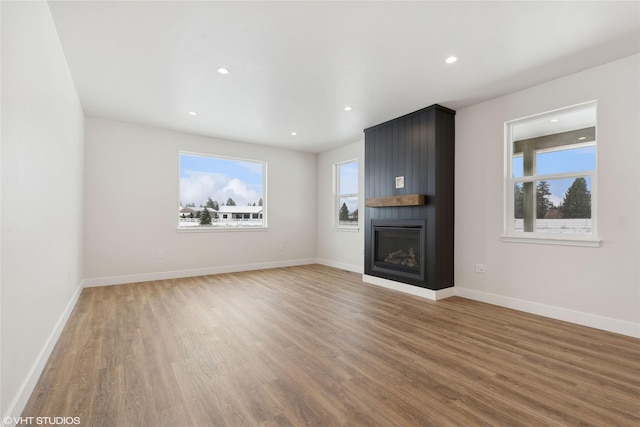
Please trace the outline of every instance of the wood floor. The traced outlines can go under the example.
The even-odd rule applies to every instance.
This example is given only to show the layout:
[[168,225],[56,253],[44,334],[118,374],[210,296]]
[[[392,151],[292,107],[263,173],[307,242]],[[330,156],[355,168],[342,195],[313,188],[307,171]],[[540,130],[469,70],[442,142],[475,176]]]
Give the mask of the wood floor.
[[79,416],[82,426],[262,426],[640,426],[640,340],[527,314],[456,297],[436,302],[361,283],[360,275],[322,266],[308,266],[85,289],[25,409],[23,416]]

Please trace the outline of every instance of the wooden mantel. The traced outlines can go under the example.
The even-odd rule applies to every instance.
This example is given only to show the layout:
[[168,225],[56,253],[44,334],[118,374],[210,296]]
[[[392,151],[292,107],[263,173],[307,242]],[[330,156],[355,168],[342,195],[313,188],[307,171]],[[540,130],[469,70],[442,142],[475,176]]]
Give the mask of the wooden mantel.
[[393,196],[389,197],[367,198],[365,201],[365,207],[387,207],[410,206],[420,206],[425,204],[425,195],[419,194],[411,194],[413,195]]

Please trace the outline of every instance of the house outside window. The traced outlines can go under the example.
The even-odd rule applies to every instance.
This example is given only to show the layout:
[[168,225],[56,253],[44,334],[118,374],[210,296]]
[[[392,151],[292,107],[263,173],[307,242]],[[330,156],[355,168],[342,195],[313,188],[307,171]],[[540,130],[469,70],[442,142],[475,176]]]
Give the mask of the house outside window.
[[352,229],[358,227],[359,214],[358,209],[358,178],[359,172],[358,159],[334,164],[335,199],[334,210],[334,224],[336,228],[348,228]]
[[535,243],[565,244],[587,246],[598,246],[597,229],[597,179],[596,156],[597,135],[596,130],[596,101],[586,103],[512,121],[505,123],[505,153],[506,171],[504,192],[505,202],[503,241],[523,241]]
[[180,203],[178,218],[178,230],[196,231],[222,229],[258,229],[266,227],[266,162],[261,161],[222,157],[196,153],[179,152]]

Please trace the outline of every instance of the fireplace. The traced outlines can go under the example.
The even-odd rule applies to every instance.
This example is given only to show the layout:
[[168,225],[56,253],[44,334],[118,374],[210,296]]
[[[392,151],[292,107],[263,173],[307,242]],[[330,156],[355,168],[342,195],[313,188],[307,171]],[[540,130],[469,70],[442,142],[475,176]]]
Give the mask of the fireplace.
[[454,287],[453,266],[454,220],[454,169],[455,111],[438,105],[428,107],[383,123],[365,129],[365,215],[364,280],[383,284],[378,278],[404,285],[410,285],[436,291]]
[[371,220],[372,247],[370,251],[372,270],[380,275],[390,279],[400,280],[405,279],[412,279],[424,281],[425,275],[425,256],[423,248],[425,247],[425,220]]

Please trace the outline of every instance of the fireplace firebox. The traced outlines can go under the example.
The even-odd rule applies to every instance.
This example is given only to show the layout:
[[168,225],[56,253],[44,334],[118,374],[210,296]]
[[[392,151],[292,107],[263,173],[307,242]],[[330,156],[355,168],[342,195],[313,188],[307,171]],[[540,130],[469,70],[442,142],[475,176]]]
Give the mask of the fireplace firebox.
[[371,241],[372,247],[369,252],[372,256],[371,262],[372,270],[382,276],[397,279],[403,278],[424,281],[425,261],[424,253],[425,239],[425,220],[371,220],[371,232],[373,237]]

